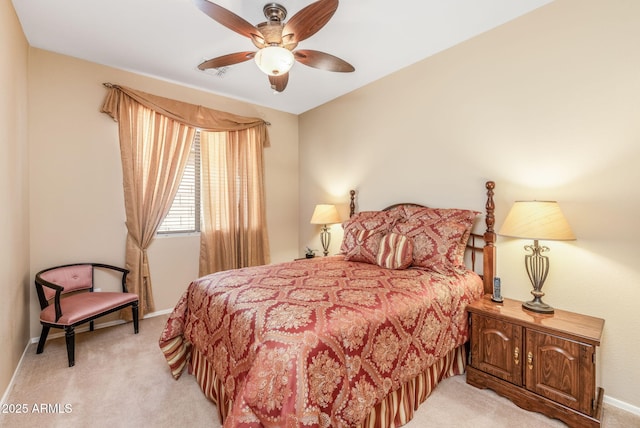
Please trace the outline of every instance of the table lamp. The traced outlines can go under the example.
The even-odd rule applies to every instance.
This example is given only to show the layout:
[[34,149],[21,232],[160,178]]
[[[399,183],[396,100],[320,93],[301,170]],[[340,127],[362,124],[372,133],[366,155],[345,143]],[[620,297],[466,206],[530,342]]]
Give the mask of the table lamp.
[[524,247],[526,251],[531,251],[531,254],[525,255],[525,264],[528,276],[533,286],[531,293],[534,297],[533,300],[523,303],[523,308],[540,313],[553,313],[555,309],[542,301],[542,288],[549,272],[549,258],[541,254],[550,250],[547,246],[539,246],[539,240],[572,240],[576,239],[557,202],[553,201],[516,201],[509,212],[498,234],[504,236],[516,238],[533,239],[535,243]]
[[335,205],[323,204],[318,204],[315,208],[310,223],[313,224],[318,224],[323,225],[320,236],[324,254],[325,257],[329,254],[330,234],[327,224],[332,224],[339,223],[340,219]]

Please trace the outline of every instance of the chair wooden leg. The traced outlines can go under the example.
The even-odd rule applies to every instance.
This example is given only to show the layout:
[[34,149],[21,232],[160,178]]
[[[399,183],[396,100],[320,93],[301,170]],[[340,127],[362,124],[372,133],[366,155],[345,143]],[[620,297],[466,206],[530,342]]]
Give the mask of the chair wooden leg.
[[94,321],[90,321],[90,331],[94,331]]
[[139,330],[139,326],[138,313],[139,313],[138,302],[134,302],[132,306],[132,314],[134,329],[134,333],[138,335]]
[[68,357],[69,367],[75,366],[75,361],[74,357],[75,351],[75,332],[73,326],[68,326],[70,327],[65,327],[65,337]]
[[39,354],[43,352],[43,350],[50,328],[49,326],[44,326],[43,324],[42,330],[38,344],[36,353]]

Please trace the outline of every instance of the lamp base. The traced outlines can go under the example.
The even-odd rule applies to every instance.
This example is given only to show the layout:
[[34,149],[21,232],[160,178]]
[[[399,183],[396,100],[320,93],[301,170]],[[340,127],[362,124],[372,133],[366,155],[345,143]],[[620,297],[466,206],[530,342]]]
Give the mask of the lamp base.
[[329,252],[329,247],[331,236],[327,225],[323,225],[321,235],[320,233],[321,242],[323,249],[323,253],[325,257],[328,256]]
[[534,312],[541,313],[554,313],[554,308],[544,303],[538,296],[531,301],[525,302],[522,305],[523,308]]
[[545,295],[542,291],[543,284],[547,277],[549,268],[549,260],[547,256],[543,256],[542,253],[548,251],[548,247],[540,246],[536,238],[533,246],[529,245],[525,246],[525,250],[533,252],[525,256],[525,264],[528,276],[533,286],[531,293],[534,298],[530,301],[522,303],[523,308],[534,312],[550,314],[554,313],[554,308],[541,301],[541,297]]

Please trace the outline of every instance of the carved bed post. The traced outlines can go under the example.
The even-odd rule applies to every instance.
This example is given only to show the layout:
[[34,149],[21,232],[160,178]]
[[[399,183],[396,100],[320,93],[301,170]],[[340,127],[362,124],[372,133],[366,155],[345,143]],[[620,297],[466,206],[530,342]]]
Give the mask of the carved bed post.
[[350,212],[349,217],[351,218],[355,213],[355,195],[356,191],[354,190],[350,190]]
[[487,180],[486,185],[487,192],[486,213],[485,221],[486,225],[486,230],[484,234],[485,245],[483,249],[483,274],[484,294],[493,294],[493,284],[496,273],[496,249],[495,245],[496,237],[496,233],[494,232],[495,218],[494,214],[495,210],[495,206],[493,198],[495,185],[495,182]]

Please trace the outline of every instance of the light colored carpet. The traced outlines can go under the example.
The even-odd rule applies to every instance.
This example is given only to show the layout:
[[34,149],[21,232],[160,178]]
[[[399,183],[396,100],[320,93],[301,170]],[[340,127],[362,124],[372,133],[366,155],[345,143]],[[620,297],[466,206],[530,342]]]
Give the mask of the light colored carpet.
[[[139,335],[134,335],[131,323],[78,334],[76,338],[76,366],[67,368],[66,348],[62,336],[47,343],[43,354],[35,354],[36,344],[30,345],[0,414],[0,426],[13,428],[41,426],[54,427],[138,427],[201,426],[220,427],[215,406],[204,397],[194,377],[185,372],[177,382],[172,377],[157,343],[167,315],[141,320]],[[565,427],[562,423],[539,414],[525,411],[489,390],[480,390],[466,384],[464,376],[457,376],[441,382],[428,401],[421,406],[413,420],[405,426],[409,428],[442,427],[504,428],[517,426],[523,428]],[[607,428],[640,427],[640,418],[612,407],[605,407],[603,426]],[[24,409],[25,413],[14,413]]]

